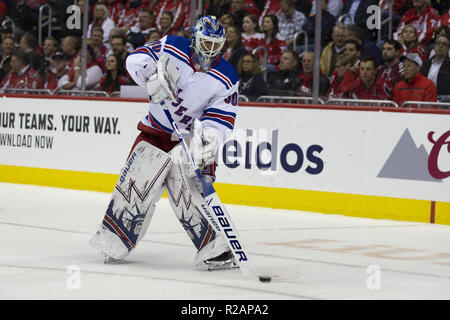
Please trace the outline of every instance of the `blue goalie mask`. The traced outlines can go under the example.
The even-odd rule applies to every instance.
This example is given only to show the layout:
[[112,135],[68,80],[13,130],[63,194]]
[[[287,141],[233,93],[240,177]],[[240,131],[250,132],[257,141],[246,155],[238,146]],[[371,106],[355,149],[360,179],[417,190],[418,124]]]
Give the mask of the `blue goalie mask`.
[[192,28],[191,37],[191,48],[193,52],[193,62],[196,69],[202,69],[203,71],[207,71],[211,65],[218,57],[225,42],[225,31],[218,19],[214,16],[204,16],[199,19],[196,25]]

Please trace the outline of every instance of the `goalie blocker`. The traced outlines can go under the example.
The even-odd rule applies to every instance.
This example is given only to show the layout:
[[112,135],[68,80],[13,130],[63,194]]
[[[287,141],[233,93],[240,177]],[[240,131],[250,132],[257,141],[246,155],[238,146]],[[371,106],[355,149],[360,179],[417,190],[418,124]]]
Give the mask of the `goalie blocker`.
[[[155,211],[156,204],[162,196],[165,188],[172,209],[198,251],[194,261],[194,265],[200,266],[205,264],[206,260],[225,254],[229,249],[221,234],[217,234],[208,222],[201,214],[198,209],[205,204],[195,177],[190,177],[188,172],[194,172],[188,168],[189,164],[180,145],[175,147],[178,141],[171,141],[170,136],[143,126],[137,127],[143,131],[137,138],[122,170],[102,222],[98,230],[90,240],[90,244],[105,256],[105,262],[113,260],[121,260],[131,253],[145,234]],[[209,179],[213,179],[215,165],[206,167],[203,172]]]

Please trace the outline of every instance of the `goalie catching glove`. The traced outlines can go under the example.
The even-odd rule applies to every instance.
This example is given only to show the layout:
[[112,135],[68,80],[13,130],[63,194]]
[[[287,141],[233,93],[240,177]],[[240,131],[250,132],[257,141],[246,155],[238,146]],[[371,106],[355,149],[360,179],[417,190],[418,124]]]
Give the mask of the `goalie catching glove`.
[[214,131],[214,129],[209,129],[203,130],[201,122],[197,119],[195,119],[192,126],[191,135],[190,151],[196,165],[201,169],[210,164],[214,162],[216,153],[219,145],[219,140]]
[[178,70],[176,67],[171,61],[168,54],[162,54],[156,64],[156,71],[150,78],[146,85],[147,90],[150,96],[152,102],[156,103],[160,103],[165,100],[168,99],[173,102],[177,102],[177,95],[178,91],[177,84],[180,78]]

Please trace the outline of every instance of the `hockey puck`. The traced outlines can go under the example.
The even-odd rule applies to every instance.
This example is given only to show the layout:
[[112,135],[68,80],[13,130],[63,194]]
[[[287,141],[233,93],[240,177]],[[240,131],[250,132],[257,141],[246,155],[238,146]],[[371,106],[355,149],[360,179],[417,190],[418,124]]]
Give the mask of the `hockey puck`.
[[269,282],[273,279],[271,277],[267,276],[259,276],[259,281],[264,282]]

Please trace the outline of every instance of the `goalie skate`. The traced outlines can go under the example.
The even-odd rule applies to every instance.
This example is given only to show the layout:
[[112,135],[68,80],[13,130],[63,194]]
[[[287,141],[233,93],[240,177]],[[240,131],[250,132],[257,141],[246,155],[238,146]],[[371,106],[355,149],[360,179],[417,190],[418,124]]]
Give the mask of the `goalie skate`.
[[116,264],[120,263],[124,261],[123,259],[116,259],[109,256],[105,254],[104,257],[104,264]]
[[227,251],[216,257],[204,261],[205,265],[208,267],[208,271],[225,270],[229,270],[239,268],[239,267],[237,263],[231,252],[232,251]]

